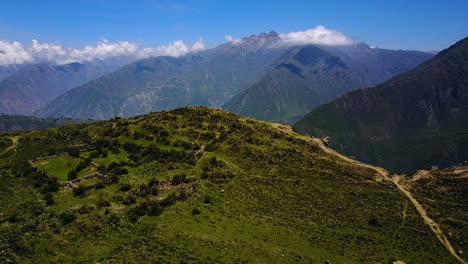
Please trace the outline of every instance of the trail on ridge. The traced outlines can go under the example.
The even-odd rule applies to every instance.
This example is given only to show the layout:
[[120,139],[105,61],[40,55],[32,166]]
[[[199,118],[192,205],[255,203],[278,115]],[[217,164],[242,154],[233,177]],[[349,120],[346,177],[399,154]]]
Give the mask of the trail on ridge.
[[450,242],[447,238],[443,233],[439,225],[433,220],[429,217],[426,211],[418,201],[414,197],[411,192],[404,187],[400,182],[401,178],[400,176],[396,176],[390,177],[390,173],[386,170],[380,167],[364,163],[350,158],[331,149],[324,145],[323,140],[315,138],[309,138],[314,142],[325,152],[332,155],[336,156],[354,165],[362,167],[371,169],[375,171],[381,175],[385,180],[390,182],[394,184],[411,202],[417,210],[425,222],[430,228],[442,244],[443,244],[453,257],[457,259],[460,263],[464,264],[468,264],[464,259],[460,257],[452,246]]

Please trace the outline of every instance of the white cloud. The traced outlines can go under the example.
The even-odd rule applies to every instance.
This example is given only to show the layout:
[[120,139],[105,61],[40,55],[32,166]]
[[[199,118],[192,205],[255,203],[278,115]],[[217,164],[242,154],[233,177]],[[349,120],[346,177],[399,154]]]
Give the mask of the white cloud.
[[292,32],[284,34],[279,35],[281,40],[283,44],[288,45],[302,45],[309,44],[332,45],[349,45],[355,43],[352,39],[340,32],[332,29],[329,29],[323,26],[319,25],[314,28],[304,31]]
[[17,42],[12,42],[0,41],[0,66],[2,65],[21,64],[31,62],[34,60],[30,53],[29,53],[21,43]]
[[169,44],[165,45],[158,46],[145,48],[138,50],[137,55],[138,58],[143,58],[159,56],[170,56],[177,57],[189,53],[193,52],[197,52],[205,49],[204,41],[200,39],[191,46],[186,45],[182,40],[175,41]]
[[[191,45],[189,45],[180,40],[164,45],[148,47],[140,47],[134,43],[126,41],[110,42],[104,39],[97,42],[95,46],[87,46],[81,49],[75,48],[67,48],[58,43],[41,43],[37,40],[33,39],[30,45],[24,45],[18,42],[0,41],[0,66],[39,62],[46,62],[58,64],[65,64],[73,62],[81,62],[97,60],[102,60],[113,57],[125,56],[139,59],[158,56],[171,56],[178,57],[193,52],[197,52],[205,49],[205,45],[202,39],[200,39]],[[275,45],[301,45],[310,44],[333,45],[348,45],[354,43],[352,39],[338,31],[321,26],[303,31],[293,32],[283,34],[279,34],[279,42],[275,42]],[[236,45],[243,43],[243,39],[237,38],[227,35],[226,40]]]
[[229,35],[226,35],[225,38],[228,42],[232,42],[234,44],[238,44],[242,42],[242,39],[236,38],[238,39],[236,39]]
[[73,48],[66,48],[59,44],[43,43],[33,39],[30,46],[25,46],[18,42],[0,41],[0,65],[8,65],[39,62],[48,62],[58,64],[65,64],[75,62],[81,62],[97,60],[101,60],[113,57],[126,56],[138,58],[145,58],[155,56],[180,56],[192,52],[197,52],[206,49],[202,39],[199,40],[190,46],[179,40],[165,45],[141,48],[137,44],[125,41],[115,42],[110,42],[104,39],[100,41],[94,46],[87,46],[81,49]]

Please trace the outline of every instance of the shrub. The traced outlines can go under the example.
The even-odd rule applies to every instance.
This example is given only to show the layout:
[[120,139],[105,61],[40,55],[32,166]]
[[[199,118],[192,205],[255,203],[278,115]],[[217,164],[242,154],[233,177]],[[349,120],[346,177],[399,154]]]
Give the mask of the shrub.
[[65,225],[72,223],[76,218],[75,214],[71,212],[65,212],[61,214],[60,214],[59,218],[62,224]]
[[159,194],[159,190],[157,186],[153,186],[152,188],[151,186],[150,194],[154,196],[157,196]]
[[125,192],[126,192],[131,190],[131,185],[129,184],[122,184],[120,187],[120,191]]
[[210,196],[205,196],[204,201],[205,204],[210,204],[212,201],[212,197]]
[[89,206],[89,207],[84,205],[82,206],[78,209],[78,213],[81,214],[89,214],[94,208],[95,207]]
[[371,226],[376,227],[382,227],[382,224],[377,220],[379,219],[373,218],[372,218],[368,220],[368,224]]
[[97,169],[97,171],[101,173],[105,173],[106,171],[106,167],[104,165],[100,165]]
[[85,159],[79,163],[76,169],[76,171],[79,171],[77,172],[81,171],[90,165],[91,161],[91,159],[89,158],[87,158]]
[[46,205],[49,206],[55,204],[55,201],[53,199],[53,195],[50,193],[46,193],[44,196],[44,200],[46,201]]
[[99,153],[95,151],[94,151],[90,153],[89,158],[94,159],[95,158],[99,158]]
[[157,216],[163,213],[163,209],[158,203],[152,202],[147,205],[147,215],[150,216]]
[[100,200],[97,202],[97,206],[100,208],[109,207],[112,205],[106,200]]
[[44,189],[44,193],[47,192],[57,192],[59,189],[59,185],[58,181],[53,179],[49,179],[48,183],[47,184]]
[[128,211],[128,217],[130,221],[130,222],[135,223],[141,216],[145,215],[146,211],[146,210],[145,206],[138,206],[133,208]]
[[125,205],[130,205],[136,203],[136,198],[132,195],[127,196],[125,199],[124,199],[122,203]]
[[155,186],[159,184],[159,181],[155,178],[154,177],[150,179],[148,183],[148,186]]
[[159,133],[159,136],[162,137],[168,137],[169,136],[169,132],[165,130],[161,130]]
[[171,193],[170,195],[160,202],[161,206],[166,207],[170,206],[176,203],[177,199],[177,197],[176,193]]
[[172,179],[172,184],[174,185],[178,185],[184,183],[186,180],[186,175],[183,173],[182,173],[178,175],[174,175]]
[[117,175],[123,175],[128,174],[128,170],[124,168],[120,167],[117,167],[113,169],[112,172],[113,173]]
[[101,181],[100,181],[94,185],[94,188],[97,189],[101,189],[105,187],[104,183]]
[[207,145],[206,144],[205,151],[207,152],[211,152],[215,151],[218,147],[216,144],[212,143],[211,143]]
[[110,225],[115,227],[120,225],[120,218],[115,214],[110,214],[107,220],[107,223]]
[[75,148],[71,148],[67,150],[67,152],[69,155],[69,156],[77,158],[79,157],[79,150]]
[[187,192],[183,191],[179,194],[178,199],[178,200],[183,201],[187,199],[188,197]]
[[78,175],[77,171],[76,170],[72,170],[68,173],[68,177],[67,175],[68,180],[72,180],[77,179]]
[[119,154],[120,152],[118,147],[116,146],[112,146],[111,149],[110,149],[113,154]]
[[136,144],[132,142],[127,142],[123,144],[123,147],[126,152],[131,153],[136,153],[140,152],[141,148],[141,147]]
[[83,186],[78,186],[78,187],[73,189],[73,195],[77,197],[83,197],[85,196],[86,188]]

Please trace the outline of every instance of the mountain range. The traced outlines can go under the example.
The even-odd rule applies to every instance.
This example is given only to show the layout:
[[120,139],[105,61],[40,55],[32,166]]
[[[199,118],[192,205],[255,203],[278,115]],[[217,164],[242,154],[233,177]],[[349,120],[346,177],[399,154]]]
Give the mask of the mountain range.
[[204,105],[216,107],[221,106],[233,96],[252,83],[258,76],[262,75],[267,67],[283,52],[284,48],[270,46],[279,39],[276,33],[272,32],[242,39],[242,45],[232,41],[205,51],[180,57],[158,57],[141,60],[125,66],[114,72],[71,90],[37,111],[35,115],[42,117],[67,117],[83,119],[109,119],[116,115],[131,116],[157,111],[173,109],[178,107],[190,105]]
[[293,126],[297,131],[321,137],[330,135],[333,148],[364,161],[400,172],[404,172],[432,166],[446,167],[468,159],[468,37],[442,51],[438,55],[413,69],[375,87],[360,89],[350,93],[328,104],[320,106]]
[[362,43],[352,45],[340,46],[327,46],[309,45],[292,48],[275,61],[271,69],[254,84],[230,100],[223,108],[242,115],[256,118],[261,120],[290,122],[303,116],[319,105],[326,103],[350,91],[363,87],[376,85],[412,68],[433,56],[425,52],[411,51],[397,51],[373,48]]
[[21,68],[0,81],[0,113],[9,114],[31,115],[35,111],[49,102],[56,97],[64,93],[70,89],[94,79],[109,72],[105,69],[88,64],[73,63],[64,65],[50,65],[43,63],[38,64],[32,64]]
[[76,120],[68,119],[50,118],[44,119],[28,116],[21,116],[17,115],[13,116],[9,115],[0,115],[0,132],[7,131],[13,131],[34,130],[52,128],[72,124],[82,123],[87,122],[91,122],[90,120],[84,121],[86,120]]
[[125,66],[114,72],[75,88],[60,96],[34,113],[40,117],[63,117],[79,119],[108,119],[120,114],[127,117],[190,105],[204,105],[214,107],[222,107],[230,111],[265,120],[285,120],[306,114],[315,107],[336,98],[345,93],[363,86],[375,85],[411,68],[433,56],[432,54],[413,51],[398,51],[373,49],[364,44],[337,47],[313,45],[299,46],[287,46],[282,43],[279,34],[272,32],[234,40],[211,49],[179,57],[159,57],[142,60]]

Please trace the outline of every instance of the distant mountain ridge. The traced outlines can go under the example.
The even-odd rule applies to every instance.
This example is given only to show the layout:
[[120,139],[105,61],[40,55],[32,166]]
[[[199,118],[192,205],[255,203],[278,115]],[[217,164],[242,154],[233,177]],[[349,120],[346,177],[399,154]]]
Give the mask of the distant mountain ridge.
[[96,78],[108,72],[105,69],[88,64],[73,63],[64,65],[49,65],[44,63],[28,65],[14,72],[0,81],[0,113],[11,114],[31,115],[35,111],[56,97],[74,87]]
[[433,56],[427,53],[412,51],[396,51],[371,48],[363,43],[345,46],[322,46],[316,45],[294,46],[286,46],[275,31],[239,39],[235,39],[211,49],[179,57],[159,57],[141,60],[127,65],[112,73],[75,88],[60,96],[35,112],[36,117],[65,117],[77,119],[108,119],[118,115],[128,117],[186,106],[203,105],[213,107],[222,107],[230,111],[268,121],[289,120],[298,116],[303,116],[315,107],[354,89],[377,84],[411,68]]
[[265,72],[266,68],[280,55],[285,51],[285,47],[265,48],[273,46],[280,38],[276,32],[270,32],[226,43],[209,50],[176,58],[172,57],[159,57],[141,60],[127,65],[116,71],[72,90],[61,96],[36,112],[37,117],[61,117],[103,119],[107,119],[116,115],[133,116],[155,111],[166,110],[189,105],[204,105],[218,107],[222,105],[233,96],[252,83]]
[[338,97],[350,91],[363,87],[375,85],[412,68],[433,56],[427,53],[415,51],[397,51],[372,48],[363,43],[345,46],[334,46],[309,45],[292,48],[276,61],[274,66],[258,81],[242,93],[234,97],[222,107],[228,110],[246,116],[269,121],[290,121],[309,112],[314,108]]
[[32,130],[52,128],[72,124],[84,123],[91,122],[90,120],[83,120],[61,119],[57,118],[53,119],[52,118],[44,119],[34,117],[26,116],[18,116],[0,115],[0,131],[17,131]]
[[433,165],[445,167],[468,160],[468,38],[465,38],[414,69],[373,88],[362,89],[349,93],[337,100],[317,108],[294,126],[297,131],[317,136],[331,136],[332,140],[331,147],[362,160],[400,172],[404,172]]

